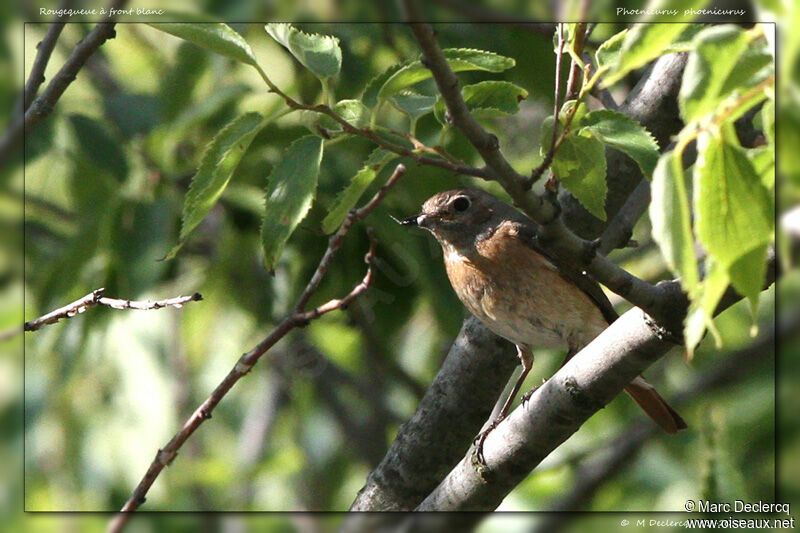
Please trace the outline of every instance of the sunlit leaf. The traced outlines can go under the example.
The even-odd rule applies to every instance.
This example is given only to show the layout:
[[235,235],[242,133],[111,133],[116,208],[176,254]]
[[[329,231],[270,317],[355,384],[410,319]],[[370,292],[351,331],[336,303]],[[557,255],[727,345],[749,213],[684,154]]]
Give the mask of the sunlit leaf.
[[698,140],[698,157],[695,166],[695,187],[694,196],[697,234],[698,238],[712,257],[726,268],[745,254],[771,241],[774,230],[774,208],[771,196],[753,167],[744,150],[725,141],[721,135],[702,134]]
[[[442,51],[451,69],[455,72],[476,70],[494,72],[501,72],[513,67],[515,63],[514,59],[502,56],[493,52],[471,49],[446,49]],[[410,63],[394,72],[384,83],[378,93],[378,98],[387,98],[422,81],[432,78],[432,72],[418,60]]]
[[292,53],[295,58],[319,78],[324,80],[337,75],[341,67],[342,56],[338,38],[331,36],[305,33],[287,23],[269,23],[265,27],[268,34]]
[[655,140],[648,130],[637,121],[621,113],[610,110],[597,110],[588,113],[580,122],[582,127],[581,132],[587,132],[605,144],[624,153],[636,161],[645,177],[650,180],[659,158],[659,149]]
[[148,23],[151,27],[170,34],[222,55],[253,66],[257,65],[255,57],[248,43],[236,32],[225,23]]
[[672,151],[661,156],[654,172],[651,188],[652,199],[649,210],[653,235],[669,268],[680,277],[683,288],[690,294],[697,285],[699,277],[691,224],[690,204],[681,161]]

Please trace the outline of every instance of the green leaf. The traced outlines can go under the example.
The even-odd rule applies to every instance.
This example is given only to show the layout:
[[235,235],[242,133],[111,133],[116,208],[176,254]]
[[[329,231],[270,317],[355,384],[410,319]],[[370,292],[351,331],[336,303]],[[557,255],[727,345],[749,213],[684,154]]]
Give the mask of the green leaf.
[[412,121],[416,121],[421,117],[431,112],[437,100],[437,96],[422,95],[409,90],[405,90],[392,96],[390,100],[396,108],[410,117]]
[[382,168],[390,161],[397,156],[393,153],[377,147],[370,155],[365,162],[364,166],[355,175],[348,186],[338,194],[329,213],[322,222],[322,228],[325,233],[332,233],[337,230],[349,211],[354,208],[363,193],[373,181]]
[[721,346],[721,337],[713,322],[713,313],[730,282],[726,269],[712,260],[707,263],[708,274],[691,302],[684,327],[684,337],[686,345],[688,359],[692,359],[696,347],[702,339],[707,329],[713,333],[717,347]]
[[[469,110],[475,118],[492,118],[505,116],[517,113],[519,109],[519,102],[528,97],[528,91],[511,82],[490,80],[470,85],[464,86],[462,90],[462,96]],[[434,107],[434,114],[440,123],[445,124],[444,115],[446,107],[443,100],[439,98]]]
[[709,27],[695,36],[695,51],[691,53],[687,62],[679,95],[679,103],[682,117],[687,123],[701,118],[714,111],[717,105],[727,94],[722,91],[726,81],[733,71],[739,68],[740,58],[747,48],[751,39],[749,35],[739,27],[731,25]]
[[388,79],[401,69],[413,63],[414,63],[413,59],[408,61],[397,63],[390,66],[383,72],[372,78],[363,91],[361,100],[368,108],[373,109],[378,104],[379,100],[378,96],[381,89]]
[[264,27],[268,34],[276,41],[290,51],[295,58],[321,80],[325,80],[337,75],[340,71],[342,56],[338,38],[324,35],[304,33],[287,23],[269,23]]
[[767,145],[755,148],[746,151],[748,157],[751,161],[756,172],[764,185],[770,192],[774,191],[775,183],[775,155],[773,149]]
[[259,113],[251,112],[237,118],[220,131],[208,145],[203,155],[197,172],[193,177],[184,202],[181,230],[178,243],[167,255],[164,260],[172,259],[180,249],[191,231],[205,218],[227,186],[235,170],[253,139],[264,125],[263,117]]
[[293,232],[308,212],[315,196],[323,151],[323,142],[321,138],[310,135],[299,139],[290,145],[281,161],[270,174],[266,197],[266,208],[262,228],[262,244],[264,249],[266,268],[271,271],[276,265],[285,244]]
[[170,34],[222,55],[253,66],[257,65],[255,57],[248,43],[236,32],[224,23],[148,23],[151,27]]
[[[500,72],[512,68],[515,64],[514,59],[506,57],[490,52],[472,49],[443,49],[443,53],[449,65],[453,72],[481,70],[479,71]],[[431,78],[433,73],[418,60],[410,63],[394,72],[384,83],[378,93],[378,99],[385,99],[420,82]]]
[[[630,72],[667,53],[666,48],[690,26],[686,24],[674,23],[666,23],[662,24],[635,24],[624,37],[623,42],[618,52],[614,50],[617,44],[610,45],[610,50],[606,62],[617,58],[603,82],[603,87],[609,87],[621,79]],[[702,7],[706,0],[678,0],[673,2],[674,6],[669,6],[682,13],[687,9]],[[693,17],[681,17],[685,20]]]
[[769,192],[762,182],[751,162],[741,148],[724,141],[722,136],[705,133],[698,138],[698,157],[695,166],[695,190],[694,195],[697,235],[707,252],[726,269],[743,255],[771,241],[774,233],[774,207]]
[[519,102],[528,97],[528,91],[510,82],[491,80],[465,86],[462,90],[463,97],[470,110],[495,110],[501,115],[507,115],[514,114],[519,111]]
[[[571,134],[566,136],[555,156],[552,163],[553,173],[570,193],[593,215],[602,220],[606,220],[605,204],[607,192],[605,148],[601,142],[593,138]],[[549,149],[549,140],[543,138]]]
[[661,156],[654,172],[651,189],[652,199],[649,209],[652,226],[652,234],[667,264],[672,271],[681,277],[681,284],[691,296],[698,283],[697,260],[694,249],[694,242],[691,225],[690,205],[680,156],[677,157],[673,150]]
[[[368,125],[370,117],[370,110],[358,100],[347,99],[337,102],[333,107],[333,111],[350,124],[357,128],[362,128]],[[332,132],[340,132],[343,130],[342,125],[332,118],[326,115],[320,115],[319,113],[311,112],[311,117],[317,116],[318,120],[318,124],[323,127]],[[313,118],[311,122],[316,122]]]
[[620,53],[624,39],[628,32],[628,29],[626,28],[608,39],[599,46],[595,54],[596,64],[598,70],[608,67],[612,67],[618,62]]
[[764,244],[744,254],[729,266],[729,276],[734,287],[739,293],[747,298],[750,302],[751,314],[755,319],[759,296],[762,291],[765,278],[767,263],[766,258],[767,248],[768,244]]
[[581,134],[587,132],[605,144],[624,153],[636,161],[645,177],[650,180],[659,158],[659,149],[655,140],[647,129],[634,119],[616,111],[608,110],[596,110],[588,113],[581,122]]

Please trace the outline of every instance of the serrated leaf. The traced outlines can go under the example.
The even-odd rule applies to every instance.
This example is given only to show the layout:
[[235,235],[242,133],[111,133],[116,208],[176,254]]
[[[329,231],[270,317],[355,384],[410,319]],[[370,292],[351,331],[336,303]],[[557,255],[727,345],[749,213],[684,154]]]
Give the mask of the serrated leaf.
[[431,112],[437,100],[437,96],[422,95],[409,90],[405,90],[391,97],[390,100],[397,109],[406,114],[414,121]]
[[244,38],[224,23],[148,23],[151,27],[170,34],[222,55],[253,66],[257,64],[255,57],[249,45]]
[[[370,110],[358,100],[349,99],[337,102],[333,107],[333,111],[350,124],[357,128],[362,128],[368,125],[370,117]],[[342,125],[327,115],[319,115],[318,113],[312,112],[318,119],[318,124],[330,131],[335,132],[339,132],[343,130]]]
[[203,155],[197,172],[193,177],[184,201],[181,230],[178,244],[166,255],[165,260],[173,258],[180,249],[190,233],[206,216],[224,191],[241,159],[255,136],[264,125],[263,118],[259,113],[251,112],[237,118],[220,131],[208,145]]
[[[523,88],[510,82],[490,80],[462,87],[462,96],[469,110],[475,118],[494,118],[514,114],[519,111],[519,101],[526,99],[529,93]],[[444,115],[446,107],[443,101],[440,97],[434,107],[434,114],[440,123],[445,124]]]
[[462,94],[466,103],[471,110],[484,109],[493,109],[505,115],[514,114],[519,111],[519,102],[528,97],[528,91],[511,82],[491,80],[465,86],[462,90]]
[[624,39],[628,32],[628,29],[626,28],[608,39],[599,46],[595,54],[597,69],[599,70],[607,67],[610,68],[618,62],[620,53]]
[[675,153],[671,151],[661,156],[653,173],[651,189],[652,199],[649,209],[652,226],[652,234],[659,247],[664,258],[671,271],[681,277],[681,284],[688,294],[692,294],[698,284],[698,272],[691,223],[690,207],[681,160],[675,157]]
[[647,129],[636,120],[616,111],[608,110],[590,111],[580,122],[582,126],[581,135],[585,132],[590,134],[607,145],[624,153],[636,161],[644,176],[649,180],[651,177],[659,158],[659,149],[655,140]]
[[739,68],[740,59],[750,43],[750,36],[741,28],[731,25],[724,25],[707,28],[695,36],[695,50],[691,53],[687,62],[679,95],[679,103],[682,117],[687,123],[701,118],[714,111],[717,105],[726,95],[723,91],[725,82],[734,70]]
[[382,168],[389,162],[397,156],[393,153],[379,148],[372,152],[361,169],[355,175],[348,186],[338,194],[328,214],[322,222],[322,228],[325,233],[332,233],[337,230],[349,211],[354,208],[363,193],[373,181]]
[[580,136],[572,134],[566,136],[555,156],[552,163],[553,172],[562,184],[591,214],[602,220],[606,220],[605,204],[607,192],[605,148],[601,142],[593,138]]
[[266,207],[262,227],[262,244],[265,254],[265,265],[268,270],[273,270],[288,239],[307,213],[315,197],[323,151],[323,140],[317,136],[309,135],[296,140],[287,149],[282,160],[278,163],[269,176],[266,198]]
[[331,36],[305,33],[287,23],[269,23],[264,27],[268,34],[275,40],[282,45],[302,64],[321,80],[325,80],[337,75],[341,68],[342,56],[338,38]]
[[[449,65],[453,72],[481,70],[479,71],[500,72],[512,68],[515,64],[514,59],[490,52],[472,49],[443,49],[443,53]],[[418,60],[397,70],[385,81],[378,93],[378,99],[385,99],[420,82],[431,78],[433,73]]]
[[378,95],[381,89],[388,79],[394,75],[398,71],[414,62],[414,60],[409,60],[403,62],[397,63],[390,66],[386,70],[372,78],[363,91],[361,101],[370,109],[374,108],[379,103]]
[[710,255],[726,269],[745,254],[771,241],[774,233],[774,208],[771,197],[755,170],[752,163],[741,148],[724,141],[721,135],[705,133],[698,138],[698,156],[694,171],[695,189],[694,195],[697,236]]

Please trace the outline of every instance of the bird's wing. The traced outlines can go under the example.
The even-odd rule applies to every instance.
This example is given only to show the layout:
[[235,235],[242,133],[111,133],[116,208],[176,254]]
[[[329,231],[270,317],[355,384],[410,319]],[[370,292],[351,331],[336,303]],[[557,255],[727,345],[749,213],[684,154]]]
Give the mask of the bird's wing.
[[546,258],[556,267],[560,276],[578,287],[593,301],[609,324],[615,321],[619,317],[608,298],[597,282],[592,279],[585,271],[563,267],[554,261],[550,255],[539,245],[537,231],[534,225],[514,221],[512,231],[517,234],[521,241]]

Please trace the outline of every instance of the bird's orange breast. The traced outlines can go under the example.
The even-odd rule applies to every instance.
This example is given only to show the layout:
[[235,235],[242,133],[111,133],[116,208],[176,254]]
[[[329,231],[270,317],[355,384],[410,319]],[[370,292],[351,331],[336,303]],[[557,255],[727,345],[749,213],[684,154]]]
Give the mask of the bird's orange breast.
[[602,314],[586,294],[573,284],[562,278],[555,266],[544,257],[519,239],[513,225],[504,223],[489,237],[478,242],[473,250],[463,254],[449,246],[445,246],[445,263],[448,276],[455,291],[468,310],[497,334],[515,343],[555,349],[582,346],[587,343],[607,326]]

